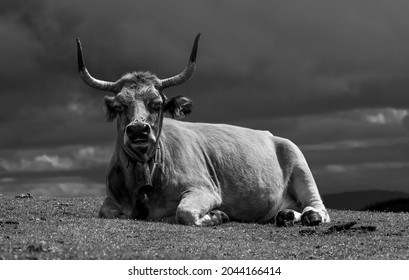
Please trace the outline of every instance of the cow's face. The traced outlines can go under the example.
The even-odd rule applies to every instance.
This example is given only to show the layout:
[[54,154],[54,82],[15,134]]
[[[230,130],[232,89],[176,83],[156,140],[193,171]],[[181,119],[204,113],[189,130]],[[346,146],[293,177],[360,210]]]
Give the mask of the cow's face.
[[200,34],[198,34],[195,39],[188,63],[184,70],[180,73],[174,76],[164,79],[160,79],[148,72],[135,72],[127,74],[115,82],[105,81],[97,79],[90,75],[85,65],[81,44],[77,38],[78,69],[81,77],[86,84],[97,89],[114,93],[115,97],[105,97],[105,103],[107,118],[111,121],[116,118],[118,123],[118,135],[120,142],[127,153],[132,157],[139,161],[146,162],[153,153],[160,135],[164,113],[174,118],[181,118],[190,113],[192,105],[191,101],[187,98],[179,96],[173,98],[167,99],[162,92],[164,89],[182,84],[188,80],[193,74],[196,64],[196,58]]
[[126,74],[122,79],[121,83],[122,87],[114,97],[105,97],[104,102],[107,120],[111,121],[116,118],[117,120],[117,130],[121,141],[128,152],[137,157],[138,160],[146,161],[154,148],[159,137],[163,116],[166,115],[179,119],[183,117],[191,112],[192,102],[188,98],[180,96],[168,98],[158,89],[158,79],[152,74],[145,72]]

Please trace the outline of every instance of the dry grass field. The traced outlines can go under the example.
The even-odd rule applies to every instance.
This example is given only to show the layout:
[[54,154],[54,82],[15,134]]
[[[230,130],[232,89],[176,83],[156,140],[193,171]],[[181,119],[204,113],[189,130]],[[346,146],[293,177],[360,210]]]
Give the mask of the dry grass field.
[[201,228],[179,225],[130,220],[107,220],[97,218],[97,212],[103,198],[15,198],[0,195],[0,259],[157,259],[328,259],[409,259],[409,214],[329,210],[332,219],[331,223],[314,227],[306,227],[299,225],[287,228],[266,224],[227,223],[217,227]]

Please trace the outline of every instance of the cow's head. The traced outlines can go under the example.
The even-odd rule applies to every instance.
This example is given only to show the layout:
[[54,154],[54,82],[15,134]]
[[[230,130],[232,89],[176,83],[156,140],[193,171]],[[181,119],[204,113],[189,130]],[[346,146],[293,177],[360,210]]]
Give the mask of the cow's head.
[[155,151],[161,131],[164,114],[174,118],[182,118],[191,112],[192,104],[191,100],[182,96],[167,98],[163,93],[163,89],[182,84],[190,78],[195,70],[195,66],[198,43],[201,34],[198,34],[194,42],[189,61],[185,69],[178,75],[165,79],[160,79],[153,74],[146,72],[138,72],[128,73],[115,82],[109,82],[96,79],[90,75],[85,65],[80,41],[77,38],[78,63],[80,75],[86,84],[94,88],[114,93],[114,96],[105,96],[104,103],[106,111],[107,121],[113,121],[116,117],[117,121],[118,136],[122,146],[128,155],[138,161],[144,162],[148,161]]

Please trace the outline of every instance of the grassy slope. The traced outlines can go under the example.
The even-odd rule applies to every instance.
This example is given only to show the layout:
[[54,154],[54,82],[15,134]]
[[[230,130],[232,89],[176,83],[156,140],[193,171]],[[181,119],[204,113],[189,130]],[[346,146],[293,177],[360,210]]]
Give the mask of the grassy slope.
[[[0,195],[0,259],[409,259],[409,213],[381,213],[329,210],[333,222],[316,227],[304,227],[300,225],[287,228],[278,228],[272,225],[229,223],[217,227],[203,228],[129,220],[106,220],[96,218],[98,209],[102,202],[102,198],[48,198],[18,199]],[[332,226],[349,223],[358,222],[349,229],[330,230]]]

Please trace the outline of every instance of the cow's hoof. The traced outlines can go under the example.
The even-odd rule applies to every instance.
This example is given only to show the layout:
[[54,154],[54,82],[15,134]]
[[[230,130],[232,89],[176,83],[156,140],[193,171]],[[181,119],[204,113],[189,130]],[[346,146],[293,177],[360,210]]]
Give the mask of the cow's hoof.
[[229,222],[230,220],[227,214],[222,211],[218,210],[213,210],[209,212],[210,217],[215,218],[221,223],[219,224]]
[[295,219],[296,219],[294,211],[287,209],[280,211],[276,216],[276,226],[280,227],[284,227],[293,226],[294,224]]
[[119,210],[110,208],[108,207],[102,206],[99,211],[98,213],[98,217],[100,218],[113,219],[117,218],[121,218],[121,216],[123,216]]
[[119,212],[117,211],[99,211],[98,216],[100,218],[110,219],[114,219],[119,217]]
[[312,210],[308,210],[310,211],[307,211],[302,214],[301,219],[302,225],[307,226],[314,226],[318,225],[322,222],[322,218],[320,214],[317,212]]

